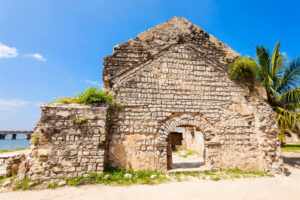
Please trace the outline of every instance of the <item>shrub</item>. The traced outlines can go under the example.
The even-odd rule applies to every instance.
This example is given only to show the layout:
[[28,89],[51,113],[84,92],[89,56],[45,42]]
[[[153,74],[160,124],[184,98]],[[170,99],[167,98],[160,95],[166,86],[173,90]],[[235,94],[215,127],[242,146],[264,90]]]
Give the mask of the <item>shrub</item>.
[[73,103],[89,105],[96,105],[107,104],[111,104],[113,103],[113,99],[112,95],[109,94],[101,89],[100,89],[92,87],[85,90],[85,91],[74,97],[67,97],[56,100],[57,103],[69,104]]
[[257,66],[256,61],[248,57],[238,57],[234,62],[229,65],[228,71],[230,79],[240,81],[245,81],[245,83],[249,83],[251,84],[255,81],[257,72]]
[[66,104],[79,103],[78,99],[75,97],[62,97],[64,98],[60,98],[57,100],[55,101],[58,103]]

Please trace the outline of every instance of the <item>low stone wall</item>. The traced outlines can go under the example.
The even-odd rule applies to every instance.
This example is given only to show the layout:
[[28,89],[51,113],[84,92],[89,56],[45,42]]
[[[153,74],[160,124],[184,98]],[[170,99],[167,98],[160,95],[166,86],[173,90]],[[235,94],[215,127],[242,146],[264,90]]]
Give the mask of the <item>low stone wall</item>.
[[80,105],[47,105],[42,107],[42,113],[41,118],[32,136],[32,150],[30,155],[20,168],[19,172],[19,176],[23,177],[26,176],[34,181],[41,181],[53,179],[59,179],[69,177],[76,177],[91,172],[102,172],[104,167],[106,132],[106,119],[107,107],[96,107]]
[[11,153],[7,154],[4,154],[0,155],[0,177],[3,176],[9,176],[16,175],[18,172],[20,164],[25,160],[25,154],[21,153],[22,154],[16,153]]

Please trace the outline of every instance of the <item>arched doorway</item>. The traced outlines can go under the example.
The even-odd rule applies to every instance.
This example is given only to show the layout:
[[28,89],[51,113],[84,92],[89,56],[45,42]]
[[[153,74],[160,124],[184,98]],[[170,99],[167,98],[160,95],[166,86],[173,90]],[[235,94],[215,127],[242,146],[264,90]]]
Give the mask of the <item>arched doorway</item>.
[[168,165],[168,169],[177,169],[184,168],[182,169],[191,168],[198,168],[204,165],[204,136],[202,132],[197,128],[193,126],[185,125],[181,125],[183,126],[176,127],[175,131],[170,132],[167,139],[168,144],[167,155]]
[[195,169],[200,168],[206,165],[207,158],[206,149],[206,145],[207,135],[211,135],[212,127],[210,124],[203,116],[198,113],[193,114],[183,114],[170,116],[163,124],[160,129],[160,140],[163,146],[167,147],[165,148],[166,155],[166,167],[168,170],[185,169]]

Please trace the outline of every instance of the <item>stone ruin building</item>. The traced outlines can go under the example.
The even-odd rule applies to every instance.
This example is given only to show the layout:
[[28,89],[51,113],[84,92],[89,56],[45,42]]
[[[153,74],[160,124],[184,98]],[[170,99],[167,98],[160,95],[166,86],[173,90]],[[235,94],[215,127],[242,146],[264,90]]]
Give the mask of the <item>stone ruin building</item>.
[[176,17],[165,23],[157,26],[139,35],[134,39],[115,47],[113,55],[105,58],[104,79],[105,88],[113,92],[116,98],[125,109],[114,116],[108,139],[109,146],[108,155],[108,160],[112,165],[125,168],[166,170],[172,160],[170,149],[172,132],[176,132],[177,128],[192,128],[196,135],[203,135],[204,141],[204,165],[215,168],[228,168],[237,167],[245,169],[270,169],[277,158],[276,151],[276,124],[272,110],[264,100],[250,93],[249,89],[230,80],[227,74],[227,65],[239,55],[227,46],[187,20]]
[[104,63],[103,77],[105,89],[113,94],[117,102],[121,105],[121,109],[110,109],[106,106],[96,107],[80,105],[46,105],[42,107],[42,117],[35,130],[39,137],[38,142],[34,144],[30,156],[21,163],[18,169],[19,173],[34,179],[47,179],[78,176],[88,172],[102,172],[105,165],[129,169],[140,170],[144,169],[165,171],[172,168],[172,147],[183,143],[187,146],[199,152],[201,163],[206,169],[237,168],[248,170],[256,170],[273,171],[279,168],[280,162],[277,141],[276,124],[274,114],[271,108],[259,94],[261,90],[257,88],[250,90],[247,86],[230,80],[227,73],[227,65],[240,55],[223,43],[197,26],[183,18],[175,17],[167,22],[157,26],[139,35],[135,38],[115,47],[112,55],[105,58]]

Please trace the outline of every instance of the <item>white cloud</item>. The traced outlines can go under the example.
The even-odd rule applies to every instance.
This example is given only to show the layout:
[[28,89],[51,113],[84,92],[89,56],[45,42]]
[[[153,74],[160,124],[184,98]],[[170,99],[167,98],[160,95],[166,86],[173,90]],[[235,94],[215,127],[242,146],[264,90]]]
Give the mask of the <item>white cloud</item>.
[[[0,42],[0,59],[7,58],[15,58],[19,56],[18,50],[14,47],[11,47]],[[38,53],[34,53],[30,54],[23,54],[22,56],[31,58],[41,62],[45,62],[47,61],[45,57],[42,54]]]
[[14,58],[18,56],[18,50],[16,48],[8,46],[0,42],[0,59],[5,58]]
[[35,54],[27,54],[26,57],[29,57],[34,59],[38,61],[44,62],[48,61],[46,59],[42,54],[38,53],[33,53]]

